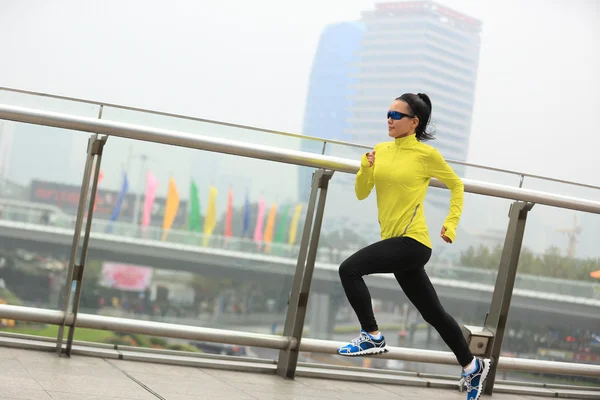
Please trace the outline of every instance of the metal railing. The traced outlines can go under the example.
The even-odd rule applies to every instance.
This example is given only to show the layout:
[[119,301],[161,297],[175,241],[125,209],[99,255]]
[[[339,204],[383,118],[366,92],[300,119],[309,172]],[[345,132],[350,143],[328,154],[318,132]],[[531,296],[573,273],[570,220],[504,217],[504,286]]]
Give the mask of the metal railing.
[[[28,123],[92,133],[88,144],[86,165],[84,171],[78,213],[76,218],[63,311],[56,311],[0,305],[0,317],[54,324],[61,326],[57,340],[57,352],[70,355],[74,329],[78,327],[108,330],[266,347],[280,350],[277,371],[278,375],[291,378],[295,375],[299,351],[334,353],[339,344],[335,342],[301,338],[315,263],[321,225],[329,181],[334,172],[355,173],[360,169],[358,161],[279,148],[200,136],[188,133],[30,109],[0,104],[0,119]],[[93,215],[93,202],[87,200],[95,197],[104,145],[110,136],[126,138],[316,168],[313,177],[297,264],[292,286],[283,336],[253,334],[187,326],[83,314],[78,312],[79,302]],[[534,204],[538,204],[600,214],[600,202],[526,189],[464,179],[465,192],[514,200],[509,213],[509,224],[491,305],[485,326],[493,335],[485,355],[495,360],[485,392],[492,393],[496,368],[536,372],[592,376],[600,376],[600,366],[535,360],[508,359],[499,357],[516,274],[516,270],[527,216]],[[456,359],[451,353],[412,349],[393,348],[384,358],[456,365]],[[63,328],[70,329],[65,349],[63,349]],[[84,226],[82,250],[78,261],[77,251]],[[432,179],[431,186],[445,187],[438,181]],[[71,299],[71,283],[75,283],[76,289]],[[92,187],[88,195],[90,182]]]
[[[189,326],[159,322],[79,313],[75,323],[76,327],[82,328],[107,330],[164,337],[259,347],[280,350],[285,350],[298,347],[299,351],[329,354],[337,354],[337,348],[345,344],[325,340],[302,338],[301,342],[295,337],[283,336]],[[515,358],[499,358],[499,368],[508,371],[524,371],[554,374],[566,374],[593,377],[597,377],[600,373],[600,366],[596,365],[546,361]],[[454,354],[450,352],[396,347],[391,347],[388,353],[378,356],[378,358],[448,365],[458,365]],[[61,311],[48,310],[8,305],[0,305],[0,314],[3,318],[58,325],[62,322],[64,315]],[[67,324],[73,324],[73,316],[69,315],[67,319]]]
[[[101,107],[111,107],[117,109],[139,112],[148,114],[199,122],[272,134],[296,138],[300,140],[306,140],[320,143],[324,155],[328,144],[340,145],[351,148],[371,150],[374,146],[330,139],[326,139],[294,133],[262,128],[254,126],[232,123],[185,115],[135,107],[112,103],[103,102],[73,97],[6,87],[0,87],[0,91],[29,95],[37,97],[53,99],[93,105]],[[522,187],[525,178],[535,179],[593,189],[600,189],[600,186],[565,180],[508,169],[493,167],[485,165],[456,160],[447,159],[447,163],[483,170],[502,173],[520,177],[519,187]]]

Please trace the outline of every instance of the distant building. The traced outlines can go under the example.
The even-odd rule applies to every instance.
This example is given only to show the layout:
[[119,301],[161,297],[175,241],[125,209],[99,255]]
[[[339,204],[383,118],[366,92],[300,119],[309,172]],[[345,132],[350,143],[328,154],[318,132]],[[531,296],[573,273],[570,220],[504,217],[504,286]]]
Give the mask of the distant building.
[[[321,36],[315,56],[310,77],[305,111],[303,131],[304,135],[333,140],[347,141],[351,138],[346,131],[351,103],[354,93],[354,87],[357,82],[356,75],[357,71],[358,54],[364,33],[363,24],[356,22],[343,22],[326,26]],[[309,196],[312,170],[308,168],[299,168],[298,192],[300,201],[307,201]],[[316,141],[302,140],[301,150],[318,153],[322,152],[322,144]]]

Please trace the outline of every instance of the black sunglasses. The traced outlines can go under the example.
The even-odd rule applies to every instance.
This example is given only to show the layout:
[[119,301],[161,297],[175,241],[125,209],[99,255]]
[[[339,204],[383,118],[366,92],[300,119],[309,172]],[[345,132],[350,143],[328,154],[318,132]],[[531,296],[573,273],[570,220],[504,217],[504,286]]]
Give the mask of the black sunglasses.
[[390,119],[390,118],[394,120],[400,120],[405,117],[412,118],[416,117],[414,115],[410,115],[404,114],[400,112],[396,111],[388,111],[387,114],[387,118]]

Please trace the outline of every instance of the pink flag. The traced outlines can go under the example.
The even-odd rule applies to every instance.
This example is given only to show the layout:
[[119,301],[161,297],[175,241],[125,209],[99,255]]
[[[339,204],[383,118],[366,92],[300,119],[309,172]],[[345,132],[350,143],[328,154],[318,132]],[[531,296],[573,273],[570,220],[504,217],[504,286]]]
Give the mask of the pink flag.
[[264,200],[262,198],[259,200],[258,207],[258,213],[255,227],[254,236],[254,241],[257,242],[262,242],[263,238],[263,229],[265,209],[266,207]]
[[155,176],[154,177],[149,171],[147,174],[147,180],[145,197],[143,210],[142,221],[142,226],[146,227],[150,224],[151,216],[151,212],[153,207],[156,194],[158,186],[158,182]]
[[232,230],[231,225],[232,221],[233,205],[233,195],[231,187],[229,190],[228,199],[228,205],[226,217],[225,236],[226,237],[231,237],[232,235]]

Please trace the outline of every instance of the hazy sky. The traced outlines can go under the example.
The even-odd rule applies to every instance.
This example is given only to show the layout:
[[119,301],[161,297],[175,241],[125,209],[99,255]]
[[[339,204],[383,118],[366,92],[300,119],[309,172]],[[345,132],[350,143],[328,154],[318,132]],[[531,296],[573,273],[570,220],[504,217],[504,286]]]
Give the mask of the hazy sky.
[[[183,0],[160,1],[0,0],[0,36],[1,40],[0,85],[138,106],[301,133],[308,78],[321,31],[329,23],[360,18],[360,11],[373,8],[373,0],[281,1],[265,0],[216,2]],[[600,108],[600,24],[600,1],[592,0],[439,0],[443,4],[483,20],[482,46],[469,161],[591,183],[600,185],[596,156],[600,143],[597,113]]]

